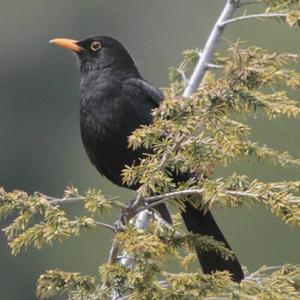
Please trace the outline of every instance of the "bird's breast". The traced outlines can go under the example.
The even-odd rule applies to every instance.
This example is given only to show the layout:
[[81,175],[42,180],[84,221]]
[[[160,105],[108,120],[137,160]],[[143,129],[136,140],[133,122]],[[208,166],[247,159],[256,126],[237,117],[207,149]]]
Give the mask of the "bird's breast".
[[116,92],[118,88],[116,85],[115,89],[103,89],[98,90],[93,93],[88,92],[81,95],[80,121],[81,135],[84,146],[91,161],[100,172],[117,185],[122,185],[121,172],[125,165],[131,165],[134,161],[137,155],[133,150],[128,148],[128,137],[140,124],[131,119],[130,112],[127,106],[122,100],[121,93]]

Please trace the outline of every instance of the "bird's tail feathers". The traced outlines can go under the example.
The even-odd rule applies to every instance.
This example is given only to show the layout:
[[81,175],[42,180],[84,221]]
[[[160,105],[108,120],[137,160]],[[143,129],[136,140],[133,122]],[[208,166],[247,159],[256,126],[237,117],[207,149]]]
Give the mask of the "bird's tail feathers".
[[[215,240],[223,242],[227,247],[227,248],[231,250],[230,246],[226,240],[217,224],[212,215],[210,211],[206,212],[197,209],[189,203],[187,201],[186,203],[185,211],[181,212],[183,219],[188,231],[199,234],[204,235],[212,236]],[[225,260],[220,254],[213,250],[207,251],[203,251],[199,249],[196,249],[197,255],[201,265],[204,273],[211,273],[217,271],[222,271],[226,270],[230,272],[234,281],[239,282],[244,278],[244,275],[240,264],[238,260],[234,254],[233,259]]]

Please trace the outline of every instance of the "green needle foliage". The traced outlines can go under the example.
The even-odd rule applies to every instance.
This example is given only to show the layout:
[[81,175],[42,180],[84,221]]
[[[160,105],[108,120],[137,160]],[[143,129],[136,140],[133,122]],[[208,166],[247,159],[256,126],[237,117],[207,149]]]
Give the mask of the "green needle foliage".
[[[259,204],[291,226],[300,227],[300,181],[263,182],[257,179],[234,173],[230,176],[222,178],[211,176],[217,167],[226,167],[233,162],[255,160],[265,163],[269,162],[284,167],[300,168],[300,159],[258,143],[251,139],[251,128],[247,123],[247,117],[254,116],[269,119],[284,117],[300,118],[300,108],[297,101],[289,98],[287,89],[300,89],[300,73],[292,67],[300,63],[300,55],[291,53],[274,53],[256,46],[248,47],[245,43],[237,42],[229,45],[226,53],[214,55],[213,62],[215,67],[208,71],[198,90],[189,98],[183,97],[186,75],[198,60],[198,50],[186,50],[179,68],[170,68],[170,86],[164,89],[165,100],[159,108],[153,111],[154,122],[150,125],[139,128],[129,138],[129,147],[153,148],[153,153],[141,159],[140,165],[126,166],[123,172],[123,179],[127,184],[142,183],[137,193],[142,197],[131,216],[157,201],[165,201],[181,209],[185,200],[202,209],[239,207]],[[172,227],[154,218],[146,230],[137,230],[131,223],[119,221],[115,226],[102,223],[98,219],[111,209],[130,210],[118,197],[108,199],[100,191],[90,190],[82,195],[73,186],[66,190],[63,199],[52,198],[38,193],[32,196],[22,191],[7,192],[0,188],[0,217],[14,216],[14,220],[4,230],[13,255],[18,254],[22,248],[34,247],[38,249],[73,236],[78,236],[84,231],[94,230],[98,227],[111,229],[114,233],[113,254],[109,262],[99,267],[100,279],[59,270],[51,270],[40,276],[37,286],[37,296],[46,298],[67,292],[69,299],[111,299],[120,295],[125,299],[137,300],[142,299],[300,299],[300,266],[289,266],[263,267],[250,275],[246,270],[246,279],[239,285],[231,281],[229,274],[225,272],[218,272],[210,275],[189,271],[189,265],[195,261],[194,247],[207,251],[217,251],[226,259],[232,259],[232,252],[221,243],[208,236],[201,236],[183,232],[180,223],[176,221]],[[278,18],[292,27],[299,26],[300,5],[298,0],[257,0],[266,4],[266,13],[281,14]],[[87,214],[70,220],[59,204],[82,201]],[[195,175],[190,181],[174,184],[172,177],[174,172],[191,173]],[[183,270],[178,273],[167,272],[165,267],[168,262],[176,263]],[[127,258],[127,265],[121,261]],[[155,194],[161,198],[150,197]]]

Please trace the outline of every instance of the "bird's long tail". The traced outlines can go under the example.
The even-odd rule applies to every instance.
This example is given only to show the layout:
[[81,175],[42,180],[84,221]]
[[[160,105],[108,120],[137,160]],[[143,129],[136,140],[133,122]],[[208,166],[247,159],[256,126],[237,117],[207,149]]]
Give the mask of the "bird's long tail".
[[[183,219],[188,231],[199,234],[212,236],[215,240],[223,242],[230,250],[231,248],[222,233],[212,215],[209,211],[204,213],[203,211],[197,209],[193,206],[190,203],[186,202],[186,210],[181,212]],[[213,251],[201,251],[200,249],[196,249],[197,255],[201,265],[204,273],[211,273],[215,271],[222,271],[226,270],[230,272],[234,281],[239,282],[244,278],[244,275],[240,264],[236,257],[226,260],[220,256],[217,252]]]

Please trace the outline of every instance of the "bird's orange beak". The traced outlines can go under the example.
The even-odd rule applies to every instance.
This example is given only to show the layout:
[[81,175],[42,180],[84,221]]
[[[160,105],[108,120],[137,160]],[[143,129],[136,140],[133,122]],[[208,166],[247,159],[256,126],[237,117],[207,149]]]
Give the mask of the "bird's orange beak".
[[49,41],[49,43],[54,44],[62,48],[77,52],[79,52],[83,50],[83,48],[78,45],[78,41],[76,40],[61,38],[57,38]]

